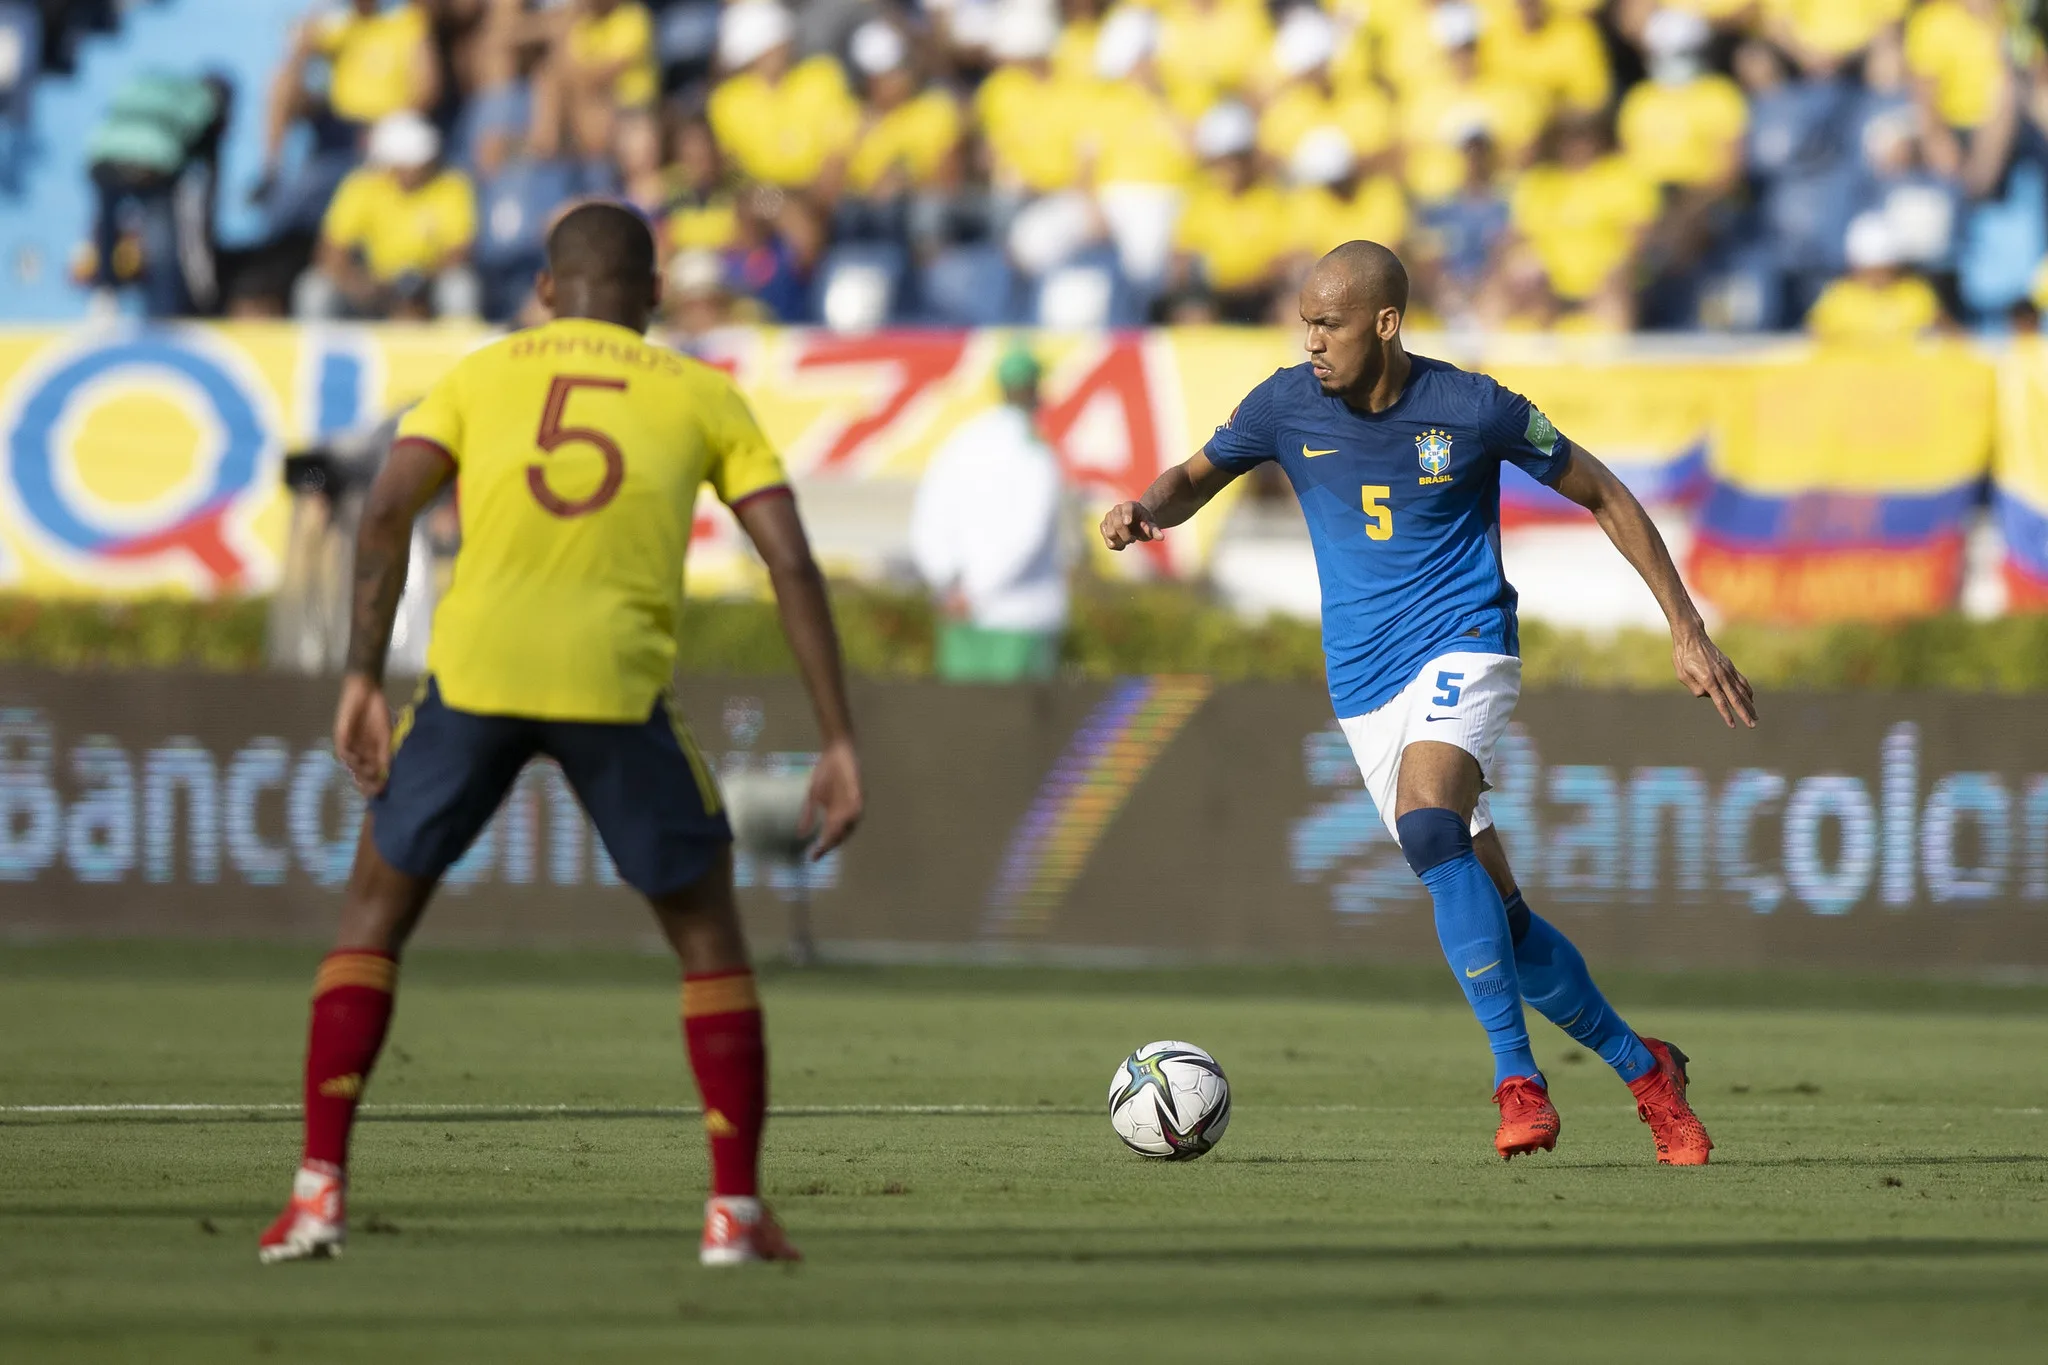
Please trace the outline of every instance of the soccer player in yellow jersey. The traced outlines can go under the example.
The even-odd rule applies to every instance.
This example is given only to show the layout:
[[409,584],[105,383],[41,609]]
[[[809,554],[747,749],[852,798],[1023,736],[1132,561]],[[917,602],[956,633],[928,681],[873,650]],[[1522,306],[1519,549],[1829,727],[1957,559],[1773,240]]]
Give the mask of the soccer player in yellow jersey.
[[[860,780],[830,605],[778,461],[733,385],[719,372],[641,339],[660,297],[653,233],[637,215],[614,203],[577,206],[552,229],[537,295],[556,320],[468,355],[406,416],[362,515],[347,675],[335,723],[335,750],[370,800],[332,951],[317,973],[305,1075],[305,1145],[290,1204],[259,1243],[265,1263],[328,1256],[342,1250],[348,1130],[388,1026],[400,952],[445,870],[465,851],[530,757],[553,758],[593,820],[623,879],[645,895],[683,964],[682,1021],[710,1142],[712,1180],[700,1257],[707,1265],[799,1258],[757,1196],[756,1169],[767,1094],[762,1019],[733,898],[729,829],[713,779],[667,695],[676,655],[684,566],[697,490],[707,481],[734,512],[766,562],[824,741],[804,812],[819,856],[845,840],[863,811]],[[405,579],[412,519],[451,478],[459,485],[463,538],[452,585],[437,610],[422,693],[393,726],[382,689],[387,642]]]

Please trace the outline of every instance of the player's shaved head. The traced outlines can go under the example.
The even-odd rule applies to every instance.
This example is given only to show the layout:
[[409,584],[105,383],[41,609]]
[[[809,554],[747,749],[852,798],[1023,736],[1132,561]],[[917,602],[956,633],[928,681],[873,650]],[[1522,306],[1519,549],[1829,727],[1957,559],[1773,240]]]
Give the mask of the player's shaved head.
[[1327,395],[1339,396],[1355,408],[1374,411],[1397,395],[1407,373],[1407,362],[1398,333],[1408,302],[1409,284],[1406,270],[1394,252],[1377,243],[1355,239],[1324,255],[1311,269],[1300,290],[1300,313],[1306,328],[1305,343],[1317,381]]
[[547,267],[559,283],[574,279],[598,283],[643,283],[655,270],[656,247],[653,232],[643,218],[629,207],[611,202],[595,201],[574,207],[557,222],[547,236]]
[[558,317],[586,317],[615,323],[643,333],[647,329],[660,296],[655,235],[645,219],[632,208],[614,201],[589,201],[571,208],[554,223],[547,235],[547,267],[537,283],[540,302]]
[[1321,258],[1311,272],[1310,281],[1341,288],[1349,305],[1375,311],[1390,306],[1405,315],[1409,293],[1408,275],[1397,255],[1385,246],[1367,240],[1353,240],[1340,245]]

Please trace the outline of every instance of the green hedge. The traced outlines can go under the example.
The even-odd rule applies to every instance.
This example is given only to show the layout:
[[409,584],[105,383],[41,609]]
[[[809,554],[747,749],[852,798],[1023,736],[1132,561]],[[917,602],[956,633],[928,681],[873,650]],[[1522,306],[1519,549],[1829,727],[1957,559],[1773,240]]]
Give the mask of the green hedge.
[[[1793,629],[1733,625],[1720,634],[1723,645],[1761,689],[1920,689],[2016,693],[2048,690],[2048,616],[1980,622],[1945,617],[1888,628],[1854,625]],[[1322,679],[1320,636],[1315,625],[1281,618],[1248,625],[1188,587],[1088,584],[1078,595],[1065,654],[1071,672],[1089,678],[1148,672],[1204,672],[1225,679]],[[266,604],[261,598],[208,603],[160,599],[130,602],[52,601],[0,594],[0,662],[64,669],[195,667],[219,672],[262,668]],[[1526,685],[1655,689],[1673,685],[1668,640],[1660,631],[1592,635],[1528,622],[1522,627]],[[934,617],[923,597],[840,584],[834,598],[850,667],[861,675],[910,677],[930,674]],[[685,610],[683,668],[694,673],[781,673],[794,669],[772,602],[691,602]]]

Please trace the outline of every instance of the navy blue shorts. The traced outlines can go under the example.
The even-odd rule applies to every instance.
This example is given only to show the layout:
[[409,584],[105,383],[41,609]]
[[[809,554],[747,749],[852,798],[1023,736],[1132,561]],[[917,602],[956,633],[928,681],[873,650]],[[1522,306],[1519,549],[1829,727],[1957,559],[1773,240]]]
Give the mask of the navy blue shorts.
[[567,722],[471,713],[448,707],[431,677],[394,727],[394,748],[387,785],[369,804],[373,844],[391,866],[414,877],[436,879],[467,851],[530,758],[552,757],[589,815],[624,881],[650,897],[692,886],[708,871],[732,835],[711,773],[666,699],[657,699],[647,720],[637,723]]

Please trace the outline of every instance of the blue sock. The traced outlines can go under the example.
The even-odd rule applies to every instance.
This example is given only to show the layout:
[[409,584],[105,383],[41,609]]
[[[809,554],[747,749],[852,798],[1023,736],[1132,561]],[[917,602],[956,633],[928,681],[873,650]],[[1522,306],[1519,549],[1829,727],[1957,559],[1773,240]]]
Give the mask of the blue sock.
[[1581,953],[1558,929],[1530,911],[1518,888],[1505,903],[1521,990],[1527,1002],[1583,1046],[1597,1054],[1628,1083],[1652,1070],[1656,1063],[1635,1032],[1615,1012],[1594,983]]
[[1466,822],[1448,808],[1425,808],[1397,818],[1398,839],[1409,862],[1432,896],[1439,939],[1450,967],[1486,1032],[1495,1058],[1495,1086],[1513,1075],[1542,1079],[1532,1053],[1524,1017],[1514,948],[1503,903],[1491,880],[1475,856]]

